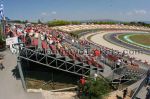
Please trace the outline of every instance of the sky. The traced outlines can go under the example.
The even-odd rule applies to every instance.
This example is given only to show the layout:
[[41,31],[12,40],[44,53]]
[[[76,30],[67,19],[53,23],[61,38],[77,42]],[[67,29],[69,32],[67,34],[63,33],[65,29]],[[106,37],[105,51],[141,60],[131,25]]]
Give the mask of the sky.
[[150,21],[150,0],[0,0],[3,3],[4,7],[4,14],[11,19],[28,20],[32,21],[36,21],[39,19],[43,21],[54,20],[52,19],[72,20],[89,20],[106,19],[110,19],[122,21]]

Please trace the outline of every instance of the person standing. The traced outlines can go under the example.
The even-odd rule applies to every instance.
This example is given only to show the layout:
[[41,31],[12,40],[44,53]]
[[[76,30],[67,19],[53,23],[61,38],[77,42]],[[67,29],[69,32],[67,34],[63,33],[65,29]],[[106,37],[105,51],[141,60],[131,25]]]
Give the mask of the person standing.
[[94,75],[94,79],[96,82],[98,75],[96,72]]
[[150,87],[147,87],[147,90],[146,99],[150,99]]
[[123,99],[125,99],[127,95],[128,91],[127,87],[124,91],[123,89]]
[[0,58],[0,68],[2,71],[5,67],[3,65],[3,60],[4,59]]
[[146,84],[147,86],[150,82],[150,69],[148,69],[146,77]]

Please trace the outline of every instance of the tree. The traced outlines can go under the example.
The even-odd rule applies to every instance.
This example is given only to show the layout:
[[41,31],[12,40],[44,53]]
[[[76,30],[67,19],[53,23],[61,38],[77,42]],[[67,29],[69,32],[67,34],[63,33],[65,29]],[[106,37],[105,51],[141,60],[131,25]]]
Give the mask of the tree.
[[28,23],[30,21],[26,20],[25,19],[25,23]]
[[[94,79],[90,78],[88,78],[85,85],[84,86],[82,92],[87,93],[88,93],[88,96],[86,97],[89,97],[84,99],[102,99],[103,97],[103,96],[107,95],[110,91],[110,87],[108,82],[105,81],[101,78],[97,78],[96,82]],[[83,97],[80,98],[83,99]]]
[[41,20],[39,18],[38,20],[38,24],[42,24]]
[[52,20],[54,21],[50,21],[46,24],[48,24],[48,26],[59,26],[72,24],[75,25],[81,24],[81,22],[77,21],[71,21],[59,20]]

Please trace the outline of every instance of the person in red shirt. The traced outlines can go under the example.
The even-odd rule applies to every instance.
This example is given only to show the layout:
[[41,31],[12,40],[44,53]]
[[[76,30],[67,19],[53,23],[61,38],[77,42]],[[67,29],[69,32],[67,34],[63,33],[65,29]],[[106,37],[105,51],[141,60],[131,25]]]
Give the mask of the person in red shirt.
[[82,77],[80,80],[81,85],[85,85],[85,77]]

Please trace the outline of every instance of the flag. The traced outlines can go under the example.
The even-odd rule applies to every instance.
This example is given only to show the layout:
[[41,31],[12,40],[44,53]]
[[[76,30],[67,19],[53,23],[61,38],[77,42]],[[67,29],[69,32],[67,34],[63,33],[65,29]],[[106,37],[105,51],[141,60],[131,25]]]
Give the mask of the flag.
[[4,7],[2,3],[0,6],[0,13],[2,20],[4,17],[4,12],[3,14],[4,10]]

